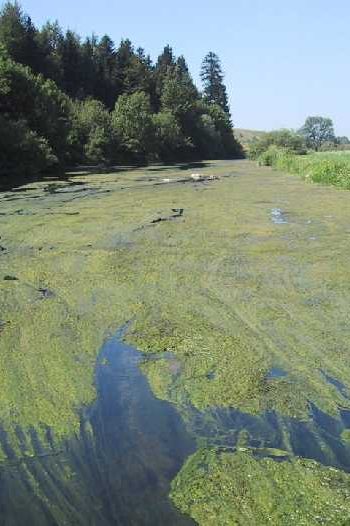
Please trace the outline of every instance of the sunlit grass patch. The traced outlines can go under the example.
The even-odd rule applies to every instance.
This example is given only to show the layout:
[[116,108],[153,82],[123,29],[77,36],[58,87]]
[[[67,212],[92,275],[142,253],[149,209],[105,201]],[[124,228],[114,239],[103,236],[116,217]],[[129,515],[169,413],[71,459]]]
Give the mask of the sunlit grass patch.
[[274,147],[270,147],[267,151],[262,154],[260,158],[260,164],[268,166],[274,166],[275,168],[297,174],[309,181],[323,184],[336,186],[341,188],[350,189],[350,157],[349,152],[324,152],[311,154],[300,156],[289,151]]

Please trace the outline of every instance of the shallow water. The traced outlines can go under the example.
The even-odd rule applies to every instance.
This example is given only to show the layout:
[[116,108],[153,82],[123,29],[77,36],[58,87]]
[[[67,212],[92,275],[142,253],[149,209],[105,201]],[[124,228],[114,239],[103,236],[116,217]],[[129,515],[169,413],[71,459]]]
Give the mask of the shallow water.
[[275,450],[279,451],[281,456],[295,456],[315,460],[326,466],[332,466],[350,472],[350,444],[341,442],[341,433],[348,428],[350,420],[350,411],[344,411],[339,419],[322,412],[310,403],[310,419],[303,421],[292,418],[284,417],[273,411],[263,413],[259,415],[252,415],[228,408],[209,409],[206,413],[193,414],[191,424],[192,430],[203,444],[234,450],[242,446],[258,456],[276,457]]
[[171,481],[176,475],[185,460],[195,449],[194,443],[188,434],[180,417],[172,404],[156,399],[150,389],[146,379],[138,368],[143,355],[119,340],[120,332],[104,344],[98,359],[96,373],[97,400],[93,406],[85,410],[82,416],[80,435],[58,446],[47,429],[48,443],[43,445],[33,429],[27,434],[18,429],[17,435],[22,437],[23,454],[29,439],[34,448],[35,456],[19,458],[11,448],[3,430],[0,439],[9,459],[0,471],[0,524],[5,526],[78,524],[99,526],[110,525],[189,525],[194,523],[180,514],[174,507],[168,497]]
[[282,369],[277,367],[272,367],[268,373],[267,377],[268,381],[269,379],[282,378],[287,376],[288,374],[287,372]]
[[350,394],[348,390],[344,384],[335,378],[334,378],[323,371],[321,371],[328,383],[335,387],[340,394],[346,399],[350,400]]
[[[6,526],[20,526],[30,524],[41,526],[82,525],[98,526],[121,525],[159,526],[164,525],[185,526],[195,523],[175,509],[169,498],[170,484],[188,457],[200,445],[213,446],[231,451],[244,447],[252,451],[257,458],[268,457],[283,461],[294,455],[315,460],[350,471],[350,444],[342,443],[341,434],[350,424],[350,411],[343,411],[339,420],[310,405],[312,420],[306,421],[283,417],[272,411],[253,416],[231,408],[211,408],[200,412],[187,402],[180,407],[182,418],[171,403],[156,399],[139,367],[142,362],[163,359],[168,360],[176,378],[180,364],[171,353],[144,355],[121,341],[123,330],[119,332],[104,344],[97,360],[95,378],[97,393],[96,403],[82,410],[80,432],[73,438],[63,442],[56,441],[48,427],[45,442],[33,428],[26,432],[17,427],[16,434],[21,447],[21,455],[15,452],[5,431],[0,428],[0,443],[8,458],[0,470],[0,524]],[[269,372],[268,381],[278,381],[288,375],[283,369],[273,368]],[[34,453],[28,454],[29,446]]]
[[[167,497],[171,481],[195,446],[187,431],[201,444],[232,450],[246,447],[257,456],[284,460],[295,454],[350,471],[350,448],[345,435],[350,428],[348,299],[349,295],[349,192],[308,185],[295,178],[243,164],[228,168],[208,166],[208,174],[220,172],[222,178],[206,187],[180,183],[188,176],[176,168],[158,168],[153,171],[83,177],[73,185],[68,181],[47,181],[15,193],[0,194],[2,286],[0,332],[2,380],[0,394],[0,459],[5,451],[9,460],[0,470],[0,524],[15,526],[25,523],[43,525],[174,524],[189,523],[172,506]],[[137,347],[157,352],[145,356],[113,339],[104,346],[96,369],[97,403],[85,409],[76,437],[70,436],[80,420],[75,408],[93,400],[92,382],[97,351],[106,329],[134,316],[141,325],[135,329]],[[186,210],[182,220],[159,222],[156,227],[146,228],[156,217],[169,218],[174,208]],[[155,399],[138,367],[141,361],[155,393],[174,402],[178,408]],[[10,435],[13,419],[23,425]],[[170,189],[162,181],[164,175],[174,182]],[[72,437],[62,443],[56,433]],[[41,430],[39,421],[53,427]],[[109,358],[117,348],[118,360]],[[173,350],[175,354],[162,353],[163,348]],[[167,384],[173,377],[175,386]]]
[[288,222],[286,215],[280,208],[273,208],[271,211],[271,219],[273,223],[278,224],[287,224]]

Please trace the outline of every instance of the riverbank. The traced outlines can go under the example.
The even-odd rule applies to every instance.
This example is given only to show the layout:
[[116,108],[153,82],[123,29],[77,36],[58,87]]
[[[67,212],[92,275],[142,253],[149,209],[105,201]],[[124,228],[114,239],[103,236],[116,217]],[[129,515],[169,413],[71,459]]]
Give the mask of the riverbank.
[[286,150],[272,146],[261,154],[258,160],[259,164],[266,166],[272,166],[278,170],[284,171],[298,175],[308,182],[319,183],[349,190],[350,188],[350,153],[347,151],[338,151],[328,152],[310,153],[306,155],[298,155]]

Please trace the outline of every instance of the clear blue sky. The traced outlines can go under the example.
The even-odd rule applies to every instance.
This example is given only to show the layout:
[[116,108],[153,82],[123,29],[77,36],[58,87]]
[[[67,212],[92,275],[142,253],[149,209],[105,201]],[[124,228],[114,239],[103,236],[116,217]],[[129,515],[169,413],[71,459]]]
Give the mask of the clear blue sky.
[[166,42],[171,44],[177,54],[185,54],[195,80],[199,82],[200,59],[211,49],[219,54],[224,67],[234,122],[237,127],[268,129],[283,127],[295,128],[300,126],[307,115],[321,114],[333,118],[338,135],[350,135],[350,0],[344,0],[178,0],[169,2],[158,0],[22,0],[21,4],[38,26],[48,19],[58,19],[64,28],[70,28],[85,36],[94,32],[100,36],[107,32],[117,43],[122,37],[129,37],[137,46],[142,45],[155,59]]

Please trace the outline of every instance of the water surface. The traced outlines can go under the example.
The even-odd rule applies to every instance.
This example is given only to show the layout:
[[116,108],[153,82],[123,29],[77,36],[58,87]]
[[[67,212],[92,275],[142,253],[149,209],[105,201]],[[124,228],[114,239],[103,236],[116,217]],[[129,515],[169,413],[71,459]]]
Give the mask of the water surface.
[[96,374],[97,399],[95,404],[82,413],[80,434],[60,445],[56,444],[48,428],[47,435],[49,445],[41,443],[34,430],[24,433],[17,428],[17,436],[22,435],[23,453],[29,439],[36,455],[30,459],[26,456],[20,457],[12,450],[6,433],[2,431],[0,439],[7,452],[9,460],[0,471],[0,524],[5,526],[44,525],[86,525],[97,526],[118,525],[122,526],[135,525],[155,526],[172,525],[186,526],[194,523],[176,510],[169,499],[170,483],[182,466],[185,460],[195,449],[194,442],[188,434],[180,417],[172,404],[154,398],[147,381],[139,369],[139,365],[142,355],[133,348],[120,342],[120,332],[105,343],[98,358]]

